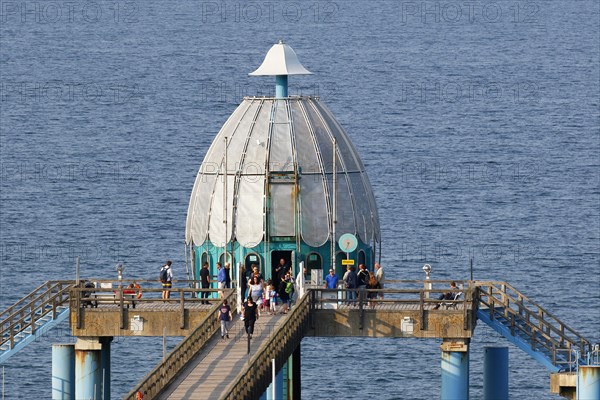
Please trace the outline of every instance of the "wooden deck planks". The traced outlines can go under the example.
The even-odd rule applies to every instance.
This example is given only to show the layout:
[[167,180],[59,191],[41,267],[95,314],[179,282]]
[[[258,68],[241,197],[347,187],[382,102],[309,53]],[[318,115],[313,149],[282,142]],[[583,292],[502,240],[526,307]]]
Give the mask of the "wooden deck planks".
[[[208,343],[206,347],[198,354],[159,398],[172,400],[181,399],[218,399],[227,387],[244,367],[248,360],[247,347],[247,341],[243,321],[235,318],[230,331],[230,339],[221,339],[219,331]],[[268,338],[274,327],[284,319],[280,314],[276,316],[262,315],[257,322],[251,345],[250,358],[254,355],[256,351]]]

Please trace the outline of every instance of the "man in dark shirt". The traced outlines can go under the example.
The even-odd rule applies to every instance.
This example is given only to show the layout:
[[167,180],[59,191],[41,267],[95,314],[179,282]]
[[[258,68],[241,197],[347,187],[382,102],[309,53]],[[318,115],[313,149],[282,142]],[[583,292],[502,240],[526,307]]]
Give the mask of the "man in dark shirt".
[[[344,276],[343,279],[346,289],[354,289],[357,287],[357,283],[358,279],[353,266],[347,266],[347,271]],[[354,303],[356,299],[356,290],[349,290],[346,292],[348,303]]]
[[231,282],[230,267],[230,263],[225,263],[225,275],[226,273],[225,280],[225,287],[227,288],[231,288]]
[[[208,289],[210,286],[210,275],[209,266],[208,262],[205,262],[202,267],[200,273],[201,281],[201,285],[202,289]],[[209,295],[209,291],[204,291],[202,292],[201,293],[201,298],[204,299],[208,299]],[[211,304],[207,301],[202,300],[202,304]]]
[[358,283],[358,288],[363,290],[366,286],[369,280],[369,272],[365,265],[360,263],[359,268],[359,272],[357,273]]
[[279,291],[280,287],[279,286],[283,277],[285,276],[289,267],[286,262],[285,259],[282,258],[275,268],[272,279],[276,291]]

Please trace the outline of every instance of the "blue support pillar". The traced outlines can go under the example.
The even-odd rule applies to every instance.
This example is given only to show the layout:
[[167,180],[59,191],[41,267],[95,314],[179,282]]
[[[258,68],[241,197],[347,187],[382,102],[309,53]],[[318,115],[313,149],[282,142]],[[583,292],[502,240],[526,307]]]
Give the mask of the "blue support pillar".
[[75,353],[74,344],[53,344],[52,349],[52,400],[71,400],[75,399]]
[[462,342],[451,342],[447,341],[442,343],[441,349],[442,351],[441,370],[441,400],[469,400],[469,356],[468,341]]
[[110,396],[110,381],[110,342],[111,338],[96,338],[78,339],[75,345],[75,399],[86,399],[109,400]]
[[577,378],[577,400],[600,400],[600,365],[588,366],[580,366],[578,367]]
[[75,371],[76,387],[76,399],[101,399],[102,380],[101,357],[101,350],[75,350],[76,367]]
[[298,344],[292,355],[292,381],[291,400],[301,400],[301,344]]
[[[271,382],[266,392],[265,391],[266,396],[266,400],[280,400],[284,399],[283,390],[283,372],[284,368],[282,368],[277,372],[275,382]],[[275,384],[275,396],[273,396],[273,384]]]
[[111,387],[110,383],[111,379],[111,347],[112,337],[100,337],[101,349],[101,359],[102,377],[103,381],[102,386],[102,400],[110,400]]
[[280,99],[281,98],[287,98],[288,96],[288,76],[286,75],[276,75],[276,98]]
[[484,350],[484,364],[483,387],[483,400],[509,400],[509,388],[508,379],[509,375],[508,370],[508,347],[486,347]]

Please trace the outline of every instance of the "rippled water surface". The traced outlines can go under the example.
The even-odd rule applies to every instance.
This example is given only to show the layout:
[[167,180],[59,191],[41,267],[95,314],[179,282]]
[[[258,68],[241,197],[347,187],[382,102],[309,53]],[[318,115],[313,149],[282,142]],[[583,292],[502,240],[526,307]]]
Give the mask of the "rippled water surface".
[[[188,201],[195,174],[215,134],[243,96],[272,94],[272,79],[247,77],[261,62],[269,46],[281,37],[293,46],[313,76],[291,78],[291,93],[320,95],[346,129],[361,154],[374,188],[382,225],[382,263],[390,279],[422,279],[422,264],[432,263],[434,278],[469,278],[468,259],[473,256],[475,278],[506,280],[593,341],[600,340],[599,56],[599,4],[595,1],[404,2],[400,1],[211,2],[197,1],[34,1],[1,2],[0,51],[1,258],[0,305],[4,309],[45,280],[74,277],[74,255],[81,255],[83,276],[113,277],[116,261],[125,260],[127,276],[154,278],[162,261],[172,258],[177,276],[184,276],[183,234]],[[308,338],[302,342],[302,396],[309,399],[428,399],[440,397],[439,340]],[[5,366],[6,399],[50,398],[51,344],[70,340],[65,326],[29,346]],[[113,398],[122,397],[162,356],[162,340],[149,339],[116,339],[113,348]],[[511,399],[550,399],[548,372],[519,350],[510,347]],[[480,323],[471,350],[471,395],[481,398],[483,345],[507,343]]]

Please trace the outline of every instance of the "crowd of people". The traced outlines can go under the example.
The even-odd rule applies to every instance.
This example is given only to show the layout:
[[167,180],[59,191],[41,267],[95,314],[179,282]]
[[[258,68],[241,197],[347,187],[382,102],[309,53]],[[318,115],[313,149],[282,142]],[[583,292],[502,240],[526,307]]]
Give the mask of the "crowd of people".
[[[353,265],[349,265],[342,279],[345,289],[358,289],[356,290],[348,290],[346,299],[348,304],[356,305],[357,296],[360,290],[371,289],[384,289],[384,280],[385,278],[383,269],[378,262],[374,264],[374,272],[370,272],[364,264],[359,264],[358,273]],[[376,304],[376,299],[383,299],[383,292],[367,291],[368,305],[373,308]],[[330,275],[327,276],[325,286],[327,288],[335,288],[337,281],[334,271],[330,269]]]
[[[280,313],[285,315],[289,312],[295,292],[295,284],[292,272],[284,259],[281,259],[279,264],[274,268],[272,279],[264,279],[257,265],[252,263],[248,276],[244,267],[242,267],[241,276],[248,279],[242,278],[240,284],[241,295],[245,300],[242,305],[242,309],[240,315],[244,322],[245,331],[249,339],[254,333],[254,325],[262,313],[273,315]],[[229,326],[232,320],[231,309],[226,300],[223,300],[218,312],[218,318],[221,323],[221,335],[222,339],[229,338]]]

